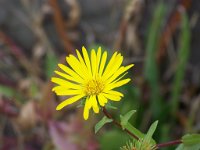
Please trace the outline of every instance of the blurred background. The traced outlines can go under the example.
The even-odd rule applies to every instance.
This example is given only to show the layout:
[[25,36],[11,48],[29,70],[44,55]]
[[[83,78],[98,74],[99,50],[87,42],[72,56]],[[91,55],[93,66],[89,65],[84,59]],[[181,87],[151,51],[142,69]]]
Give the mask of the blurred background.
[[82,108],[77,108],[78,103],[65,108],[61,111],[56,111],[55,107],[62,99],[51,92],[52,85],[50,78],[56,68],[58,62],[65,63],[65,56],[71,53],[75,53],[75,49],[80,49],[84,45],[88,50],[100,46],[111,54],[116,50],[121,51],[124,57],[124,66],[134,62],[135,66],[129,72],[128,76],[132,77],[132,82],[120,89],[125,95],[121,102],[112,104],[119,110],[109,110],[116,118],[132,109],[138,110],[131,119],[131,123],[145,134],[153,121],[159,120],[158,127],[153,137],[158,143],[176,139],[187,133],[200,133],[200,18],[200,0],[194,0],[100,0],[0,0],[0,150],[118,150],[131,138],[113,125],[107,125],[94,135],[94,125],[103,117],[102,112],[98,115],[92,115],[88,121],[84,121],[82,115]]

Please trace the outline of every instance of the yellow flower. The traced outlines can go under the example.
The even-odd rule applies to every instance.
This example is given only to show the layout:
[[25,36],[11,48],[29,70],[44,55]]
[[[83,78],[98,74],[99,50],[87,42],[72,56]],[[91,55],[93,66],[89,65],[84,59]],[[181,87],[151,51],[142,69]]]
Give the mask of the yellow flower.
[[133,64],[126,66],[121,66],[123,61],[123,57],[120,53],[116,52],[113,54],[110,60],[107,65],[107,51],[102,52],[100,46],[98,49],[97,54],[93,48],[89,57],[87,50],[82,46],[82,56],[78,50],[76,50],[77,56],[76,58],[73,54],[65,58],[69,66],[66,66],[62,64],[57,64],[64,72],[55,71],[56,74],[63,78],[52,77],[51,81],[57,84],[52,90],[58,95],[64,96],[72,96],[62,102],[57,106],[56,110],[59,110],[66,106],[75,102],[85,97],[86,99],[85,103],[83,116],[86,121],[89,116],[89,112],[91,107],[95,113],[99,113],[99,106],[104,107],[108,100],[115,101],[120,101],[121,97],[123,97],[123,94],[119,92],[114,90],[114,89],[123,85],[129,82],[131,78],[123,79],[122,78],[126,73],[127,70],[131,68]]

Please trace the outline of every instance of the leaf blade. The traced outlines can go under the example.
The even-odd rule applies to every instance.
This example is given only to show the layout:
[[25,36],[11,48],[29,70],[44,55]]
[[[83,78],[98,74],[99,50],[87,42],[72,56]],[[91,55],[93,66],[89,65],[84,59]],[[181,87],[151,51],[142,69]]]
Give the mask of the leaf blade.
[[113,120],[105,116],[95,125],[95,134],[107,123],[109,123],[113,121]]

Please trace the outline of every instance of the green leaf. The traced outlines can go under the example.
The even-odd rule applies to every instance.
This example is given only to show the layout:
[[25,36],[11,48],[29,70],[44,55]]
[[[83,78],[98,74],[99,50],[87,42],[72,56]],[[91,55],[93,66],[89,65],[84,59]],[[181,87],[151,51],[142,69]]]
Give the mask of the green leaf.
[[48,52],[46,56],[45,65],[46,76],[49,78],[52,76],[55,69],[57,65],[58,61],[58,60],[56,56],[53,52]]
[[107,123],[109,123],[113,121],[113,120],[105,116],[95,125],[95,134]]
[[[144,139],[146,135],[140,131],[128,122],[125,126],[125,129],[129,130],[132,134],[136,135],[139,139]],[[150,128],[148,132],[151,132],[149,134],[154,132],[155,130],[153,129],[157,127],[157,122],[154,122]],[[153,138],[151,138],[150,143],[154,145],[155,145],[156,142],[155,141]],[[134,137],[133,140],[135,140]]]
[[17,92],[13,89],[9,87],[1,85],[0,86],[0,94],[2,94],[7,97],[14,97],[15,96]]
[[199,150],[200,148],[200,134],[188,134],[182,137],[182,141],[183,143],[179,145],[176,149],[177,150]]
[[123,131],[125,128],[125,127],[127,124],[132,115],[136,112],[136,110],[132,110],[130,111],[124,115],[125,116],[120,115],[121,124]]
[[154,141],[152,137],[152,136],[155,131],[157,127],[158,121],[155,121],[150,127],[146,135],[144,135],[140,137],[139,136],[139,140],[134,140],[135,144],[134,142],[135,148],[139,150],[139,149],[142,150],[150,149],[156,145],[155,139]]
[[185,149],[184,149],[184,145],[182,144],[181,144],[174,150],[187,150]]
[[113,106],[112,105],[110,102],[108,102],[105,107],[106,109],[110,109],[117,110],[117,107]]
[[182,141],[184,145],[192,145],[199,144],[200,147],[200,134],[188,134],[182,137]]
[[30,91],[31,97],[33,97],[37,95],[39,91],[39,88],[38,88],[36,83],[34,81],[30,81],[32,82],[30,86]]
[[102,134],[101,136],[98,136],[99,140],[98,140],[100,143],[100,148],[98,149],[103,150],[119,150],[119,147],[121,147],[126,144],[126,142],[130,139],[128,135],[122,131],[118,130],[109,130],[111,131],[106,131],[106,134]]
[[155,121],[150,127],[145,137],[144,136],[144,141],[147,141],[145,142],[150,141],[152,140],[152,137],[157,127],[158,123],[158,121]]
[[128,122],[125,127],[125,129],[127,129],[128,130],[139,138],[143,138],[144,136],[144,134],[133,126]]
[[190,48],[191,38],[190,34],[191,34],[189,22],[187,15],[184,11],[182,14],[182,24],[180,37],[180,41],[178,53],[177,60],[178,60],[176,68],[176,71],[173,83],[171,101],[171,112],[174,116],[175,115],[178,108],[179,99],[181,90],[182,89],[182,85],[185,73],[186,66],[189,56]]
[[22,102],[24,101],[24,99],[22,95],[15,89],[7,86],[1,85],[0,86],[0,96],[1,94],[4,95],[6,97],[10,98],[14,98]]
[[189,146],[185,146],[184,144],[180,144],[176,149],[177,150],[199,150],[200,148],[200,144],[191,145]]
[[166,10],[165,4],[162,1],[160,4],[159,2],[155,9],[152,22],[151,21],[149,32],[147,39],[146,50],[146,57],[144,67],[144,74],[145,78],[147,81],[151,90],[151,108],[153,112],[153,116],[154,118],[158,118],[161,113],[163,109],[161,108],[163,107],[161,98],[159,80],[159,72],[156,60],[159,39],[161,35],[161,28],[165,18]]

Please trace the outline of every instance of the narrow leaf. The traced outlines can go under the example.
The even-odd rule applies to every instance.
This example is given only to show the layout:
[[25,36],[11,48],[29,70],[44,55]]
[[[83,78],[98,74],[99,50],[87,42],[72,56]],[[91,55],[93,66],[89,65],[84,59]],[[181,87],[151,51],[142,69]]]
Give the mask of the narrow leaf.
[[109,117],[104,116],[95,126],[95,134],[107,123],[109,123],[113,121],[114,120],[107,118]]
[[[129,130],[132,134],[136,135],[139,139],[144,139],[146,135],[140,131],[128,122],[126,126],[125,125],[125,129]],[[151,137],[150,142],[153,146],[154,145],[156,144],[155,140],[152,138]],[[155,125],[153,125],[153,127],[151,128],[154,128]],[[133,140],[135,140],[134,137]],[[151,131],[152,130],[154,129],[151,129]]]
[[143,138],[144,136],[144,134],[133,126],[128,122],[125,127],[125,129],[127,129],[128,130],[139,138]]
[[55,69],[58,62],[58,60],[56,56],[53,52],[51,52],[47,53],[47,54],[45,62],[45,66],[46,76],[50,78],[52,76],[53,72]]
[[113,106],[112,105],[110,102],[108,102],[105,107],[107,108],[105,109],[110,109],[117,110],[117,107]]
[[130,111],[124,115],[125,116],[120,115],[121,123],[122,128],[125,129],[125,127],[127,124],[132,115],[136,112],[136,110],[132,110]]
[[161,99],[162,99],[161,94],[160,96],[159,79],[159,73],[157,64],[156,59],[157,51],[158,47],[158,43],[160,36],[161,32],[161,28],[164,21],[166,9],[165,10],[165,6],[161,1],[156,7],[154,12],[153,19],[150,25],[149,33],[147,38],[146,51],[145,58],[146,56],[144,67],[144,74],[145,78],[147,81],[151,90],[151,107],[153,112],[153,116],[154,118],[158,118],[159,116],[157,115],[161,114],[162,108],[163,107]]
[[7,96],[5,97],[11,98],[16,97],[14,98],[20,101],[23,101],[24,99],[22,95],[15,89],[7,86],[1,85],[0,86],[0,95]]
[[171,101],[171,108],[172,106],[171,112],[172,114],[176,114],[175,112],[177,111],[178,107],[179,100],[180,94],[182,87],[182,85],[185,73],[186,65],[189,57],[190,47],[190,43],[191,39],[190,36],[190,32],[189,21],[186,13],[184,11],[182,14],[182,25],[180,38],[180,42],[177,59],[178,59],[177,65],[176,67],[176,71],[173,83]]
[[150,127],[144,139],[144,141],[151,141],[153,135],[157,127],[158,123],[158,121],[155,121]]
[[0,85],[0,94],[1,94],[8,97],[14,97],[17,92],[13,89],[9,87]]

